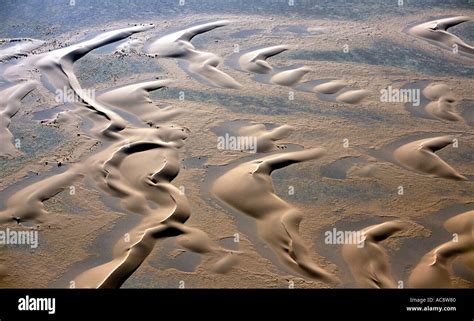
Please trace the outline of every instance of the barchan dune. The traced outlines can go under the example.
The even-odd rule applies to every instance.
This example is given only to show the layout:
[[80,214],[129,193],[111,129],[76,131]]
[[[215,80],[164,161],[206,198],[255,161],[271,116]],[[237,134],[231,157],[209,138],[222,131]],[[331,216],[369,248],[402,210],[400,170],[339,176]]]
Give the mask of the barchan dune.
[[438,156],[435,152],[449,145],[453,144],[453,137],[447,136],[443,136],[439,137],[429,138],[416,141],[403,145],[394,151],[394,156],[404,167],[423,173],[443,178],[459,180],[467,180],[467,178],[459,173],[453,168]]
[[357,104],[359,103],[370,94],[370,91],[366,90],[349,90],[337,96],[337,100],[344,103],[353,104]]
[[292,69],[279,72],[272,76],[270,80],[272,83],[283,86],[292,86],[300,82],[305,75],[311,71],[312,70],[308,67],[299,67],[301,68]]
[[342,89],[348,85],[344,82],[340,80],[334,80],[321,84],[314,87],[313,90],[319,93],[326,94],[334,94],[341,90]]
[[321,268],[312,261],[299,233],[299,225],[304,216],[299,211],[276,195],[272,184],[271,173],[275,170],[296,163],[317,159],[325,155],[325,151],[319,147],[300,151],[275,154],[239,165],[218,178],[212,186],[212,192],[222,201],[241,212],[255,219],[259,237],[266,242],[277,255],[280,261],[288,267],[300,274],[309,278],[318,279],[328,282],[337,282],[335,276]]
[[242,55],[239,59],[239,63],[241,67],[245,70],[257,73],[263,74],[271,72],[273,69],[269,63],[265,60],[280,53],[288,49],[288,47],[283,45],[276,45],[278,46],[267,47],[253,51],[247,53]]
[[287,137],[294,131],[293,127],[287,125],[283,125],[267,131],[265,125],[261,124],[252,125],[243,127],[239,130],[239,134],[245,136],[249,136],[256,137],[257,145],[257,152],[266,152],[274,150],[279,146],[274,143],[277,141]]
[[163,79],[165,80],[155,80],[122,86],[117,88],[108,90],[98,96],[97,101],[110,108],[119,108],[127,112],[135,115],[144,122],[150,124],[171,119],[179,115],[180,110],[169,106],[163,108],[159,108],[158,105],[153,103],[149,96],[149,92],[161,89],[172,83],[171,80]]
[[393,288],[397,287],[397,283],[393,277],[391,271],[388,254],[379,243],[396,233],[406,228],[407,223],[400,221],[390,221],[384,223],[368,227],[360,231],[363,242],[362,244],[345,244],[342,248],[342,254],[344,259],[348,265],[358,285],[365,288]]
[[417,25],[411,28],[409,32],[414,35],[423,38],[433,41],[438,44],[447,47],[452,50],[456,48],[460,51],[470,54],[474,54],[474,47],[468,44],[458,37],[448,31],[449,28],[468,21],[472,21],[472,18],[467,16],[459,16],[455,17],[434,20]]

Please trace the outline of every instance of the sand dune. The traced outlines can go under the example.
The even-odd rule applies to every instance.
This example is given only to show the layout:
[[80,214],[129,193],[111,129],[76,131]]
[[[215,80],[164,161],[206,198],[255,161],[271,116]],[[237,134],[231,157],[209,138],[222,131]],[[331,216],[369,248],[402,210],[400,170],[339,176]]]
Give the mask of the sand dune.
[[347,85],[346,83],[340,80],[334,80],[321,84],[314,87],[313,90],[319,93],[326,94],[334,94],[341,90],[342,89]]
[[437,84],[431,84],[426,87],[423,91],[424,96],[433,101],[426,105],[425,109],[430,113],[436,117],[443,120],[452,121],[461,121],[462,117],[458,115],[453,105],[456,100],[452,92],[449,87],[444,84],[441,83]]
[[239,134],[245,136],[251,136],[256,137],[257,143],[257,152],[266,152],[274,150],[278,147],[275,143],[276,141],[287,137],[293,132],[294,128],[290,126],[286,125],[280,126],[268,131],[266,130],[265,125],[261,124],[252,125],[243,127],[239,130]]
[[472,271],[473,264],[474,242],[474,211],[470,211],[458,215],[446,221],[444,225],[447,230],[451,233],[457,233],[457,238],[443,244],[435,248],[424,256],[416,266],[411,273],[408,282],[409,287],[436,288],[448,288],[453,286],[453,280],[454,276],[452,270],[452,263],[456,258],[467,259],[466,264]]
[[270,65],[266,60],[268,58],[276,55],[288,49],[288,47],[283,45],[276,45],[278,46],[267,47],[253,51],[247,53],[242,55],[239,59],[239,63],[241,67],[245,70],[257,73],[263,74],[271,72],[273,69]]
[[41,40],[34,39],[28,38],[21,38],[19,39],[6,39],[0,40],[0,62],[6,61],[13,58],[18,58],[26,55],[33,50],[38,48],[44,44],[45,42]]
[[343,93],[338,96],[337,95],[337,100],[344,103],[352,104],[356,104],[360,102],[370,94],[371,93],[367,90],[351,90]]
[[296,84],[301,81],[301,80],[305,75],[311,71],[311,69],[307,67],[299,67],[301,68],[292,69],[279,72],[272,76],[270,80],[272,83],[283,86],[292,86]]
[[81,172],[82,166],[76,166],[66,172],[43,180],[37,183],[31,185],[19,191],[11,196],[6,203],[7,209],[1,212],[0,213],[0,223],[13,222],[22,222],[26,221],[43,222],[47,213],[47,212],[44,208],[43,202],[53,197],[73,184],[75,180],[79,179],[82,175]]
[[121,239],[114,249],[114,260],[86,271],[75,278],[77,287],[109,288],[119,288],[132,273],[138,268],[151,252],[157,239],[182,235],[178,240],[179,244],[191,251],[202,253],[225,251],[213,243],[206,233],[194,228],[183,225],[191,215],[191,210],[186,197],[179,189],[170,183],[179,174],[180,162],[178,149],[182,147],[187,136],[186,130],[173,126],[160,126],[159,128],[139,129],[133,130],[134,134],[128,138],[130,142],[114,151],[100,169],[102,174],[98,182],[100,187],[112,195],[120,198],[120,202],[123,207],[133,212],[143,215],[142,221],[128,233],[130,237],[129,243]]
[[360,231],[363,242],[362,244],[345,244],[342,248],[342,254],[359,286],[366,288],[396,288],[397,284],[391,273],[388,255],[384,249],[379,243],[405,228],[406,223],[399,221],[390,221],[368,227]]
[[230,206],[255,219],[259,237],[266,242],[277,255],[281,262],[298,273],[310,278],[319,279],[329,282],[335,282],[335,277],[311,261],[309,254],[299,234],[299,225],[303,217],[297,210],[276,195],[272,185],[270,174],[275,170],[296,163],[321,158],[325,153],[323,149],[316,148],[299,151],[275,154],[242,164],[229,171],[215,181],[212,187],[212,191],[217,197]]
[[55,88],[61,90],[68,89],[72,89],[84,106],[88,108],[104,119],[103,123],[98,126],[97,132],[109,137],[114,137],[116,131],[125,128],[126,124],[120,116],[99,103],[92,98],[85,94],[74,72],[73,67],[73,63],[91,51],[95,49],[128,37],[135,33],[151,29],[153,25],[140,25],[106,32],[98,35],[89,40],[84,41],[76,44],[47,53],[36,58],[35,65],[37,65],[48,80]]
[[213,29],[227,25],[229,21],[224,20],[195,26],[176,32],[170,34],[153,41],[147,47],[147,53],[161,57],[186,59],[189,63],[188,70],[202,77],[219,87],[236,89],[242,86],[232,77],[216,68],[222,63],[222,58],[212,53],[197,50],[191,43],[192,38],[199,34],[213,30]]
[[464,22],[471,21],[472,18],[465,16],[458,16],[454,17],[434,20],[417,25],[411,28],[409,31],[413,35],[433,41],[441,45],[449,47],[452,49],[455,44],[458,47],[459,51],[464,52],[470,54],[474,54],[474,47],[466,43],[461,39],[455,35],[448,32],[447,30],[452,27]]
[[448,136],[440,136],[442,137],[437,137],[419,140],[407,144],[400,147],[394,151],[394,157],[405,167],[423,173],[433,175],[438,177],[459,180],[467,180],[467,178],[459,173],[453,168],[439,157],[435,152],[453,143],[453,138]]
[[161,109],[150,100],[149,92],[163,88],[170,84],[172,80],[153,80],[139,83],[122,86],[114,89],[108,90],[97,97],[97,101],[111,108],[119,108],[137,116],[145,123],[154,123],[167,120],[173,118],[179,114],[179,110],[170,106]]
[[32,81],[25,81],[23,82],[15,83],[7,87],[0,90],[0,156],[12,157],[19,156],[20,152],[16,148],[13,143],[13,135],[8,129],[12,117],[20,110],[21,100],[36,87],[36,83]]

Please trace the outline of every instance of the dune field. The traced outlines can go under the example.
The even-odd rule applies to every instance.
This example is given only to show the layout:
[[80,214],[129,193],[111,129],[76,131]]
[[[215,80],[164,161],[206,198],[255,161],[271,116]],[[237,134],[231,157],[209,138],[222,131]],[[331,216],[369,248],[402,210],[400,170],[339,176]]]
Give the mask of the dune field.
[[[29,0],[20,5],[7,1],[0,10],[4,23],[0,28],[0,288],[414,288],[474,288],[474,7],[472,3],[457,1],[421,1],[417,6],[381,0],[378,6],[360,0],[351,8],[336,0],[321,7],[310,1],[253,4],[233,1],[216,11],[217,1],[128,2],[125,9],[115,2],[100,4],[78,0],[71,2],[46,1],[43,9]],[[36,11],[50,17],[36,20],[30,17]]]

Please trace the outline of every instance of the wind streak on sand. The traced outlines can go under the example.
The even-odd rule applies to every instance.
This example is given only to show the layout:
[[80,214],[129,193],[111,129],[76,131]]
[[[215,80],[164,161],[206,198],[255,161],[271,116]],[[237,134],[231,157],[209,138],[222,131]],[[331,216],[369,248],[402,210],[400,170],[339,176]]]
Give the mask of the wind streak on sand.
[[303,217],[296,209],[275,194],[270,174],[275,170],[296,163],[320,158],[326,153],[320,148],[314,148],[300,151],[276,154],[241,164],[217,179],[212,186],[213,193],[221,200],[230,206],[255,219],[259,236],[273,249],[281,262],[301,275],[329,282],[336,282],[336,277],[318,266],[312,261],[299,233],[299,224]]
[[213,84],[219,87],[236,89],[242,86],[230,76],[216,68],[222,63],[222,58],[213,53],[201,51],[197,50],[190,42],[196,35],[213,30],[213,29],[227,25],[230,21],[223,20],[221,21],[213,22],[199,25],[169,34],[151,42],[148,46],[147,53],[161,57],[186,59],[189,63],[189,70],[209,81]]

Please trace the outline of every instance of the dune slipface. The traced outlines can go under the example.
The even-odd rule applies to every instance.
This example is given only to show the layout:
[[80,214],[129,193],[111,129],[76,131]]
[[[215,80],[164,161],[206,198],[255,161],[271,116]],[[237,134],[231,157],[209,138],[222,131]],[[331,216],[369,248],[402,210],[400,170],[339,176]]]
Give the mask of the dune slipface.
[[13,142],[13,135],[8,129],[12,117],[20,110],[21,100],[30,92],[35,88],[36,84],[32,81],[23,81],[21,82],[12,84],[4,89],[0,90],[0,156],[14,157],[20,155],[20,153],[14,145]]
[[388,255],[384,249],[379,243],[396,233],[404,229],[406,223],[399,221],[390,221],[380,224],[371,226],[359,231],[361,238],[361,244],[345,244],[342,248],[342,254],[344,259],[348,265],[356,281],[360,287],[367,288],[396,288],[397,284],[391,273]]
[[239,130],[239,134],[245,136],[251,136],[256,138],[257,144],[257,152],[266,152],[271,151],[277,148],[276,141],[287,137],[293,132],[294,128],[290,126],[286,125],[280,126],[268,131],[266,130],[265,125],[261,124],[252,125],[243,127]]
[[394,151],[394,156],[404,167],[423,173],[443,178],[459,180],[467,180],[467,178],[459,173],[453,168],[439,157],[435,152],[453,143],[453,138],[448,136],[440,136],[442,137],[437,137],[419,140],[407,144],[400,147]]
[[466,266],[473,270],[474,238],[474,211],[470,211],[458,215],[446,221],[444,225],[446,229],[451,233],[456,233],[456,235],[452,240],[437,247],[425,255],[415,267],[411,273],[408,282],[408,286],[418,288],[449,288],[453,286],[453,280],[454,276],[452,270],[452,262],[457,258],[464,259]]
[[165,36],[151,42],[147,48],[147,53],[161,57],[186,59],[189,63],[188,70],[202,77],[219,87],[236,89],[242,86],[232,77],[216,68],[222,63],[222,58],[212,53],[197,50],[191,43],[192,38],[199,34],[213,30],[213,29],[227,25],[229,21],[224,20],[220,21],[203,24],[188,28]]
[[438,44],[443,46],[450,47],[450,49],[454,49],[455,45],[460,51],[470,54],[474,54],[474,47],[466,43],[461,39],[455,35],[448,32],[448,29],[459,24],[464,22],[471,21],[472,18],[465,16],[459,16],[455,17],[434,20],[417,25],[413,27],[409,30],[410,33],[416,36],[433,41]]
[[288,49],[288,47],[283,45],[278,45],[276,46],[268,47],[249,52],[242,55],[239,59],[239,64],[244,70],[262,74],[268,73],[272,71],[273,69],[270,64],[265,60],[268,58],[274,56]]
[[255,219],[259,237],[267,243],[277,255],[281,262],[298,273],[304,276],[329,282],[335,281],[335,277],[311,261],[309,254],[299,234],[299,224],[303,217],[298,211],[275,194],[270,175],[274,170],[296,163],[320,158],[325,154],[324,149],[314,148],[300,151],[275,154],[242,164],[229,171],[215,181],[212,187],[212,192],[222,201],[241,212]]

